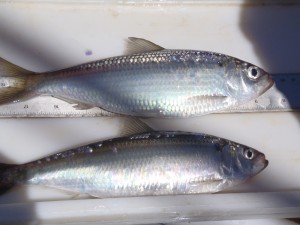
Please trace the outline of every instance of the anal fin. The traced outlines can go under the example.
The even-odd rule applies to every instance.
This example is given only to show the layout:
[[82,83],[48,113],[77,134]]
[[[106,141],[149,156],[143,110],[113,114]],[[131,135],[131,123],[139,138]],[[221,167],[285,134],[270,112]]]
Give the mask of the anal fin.
[[[110,117],[119,117],[122,121],[122,126],[120,130],[120,135],[122,136],[126,136],[134,134],[148,132],[153,131],[153,129],[145,123],[138,118],[130,116],[125,116],[107,111],[105,109],[99,108],[101,111],[101,116]],[[89,105],[75,100],[69,99],[62,97],[53,96],[53,97],[61,100],[66,102],[73,105],[72,106],[72,107],[78,110],[85,110],[90,109],[95,107],[96,106]]]
[[74,105],[72,107],[77,110],[87,110],[95,107],[84,103],[78,102],[77,103],[73,103]]
[[78,110],[85,110],[90,109],[96,107],[96,106],[91,105],[75,100],[67,98],[60,96],[51,96],[53,97],[68,103],[73,105],[72,106],[72,107]]

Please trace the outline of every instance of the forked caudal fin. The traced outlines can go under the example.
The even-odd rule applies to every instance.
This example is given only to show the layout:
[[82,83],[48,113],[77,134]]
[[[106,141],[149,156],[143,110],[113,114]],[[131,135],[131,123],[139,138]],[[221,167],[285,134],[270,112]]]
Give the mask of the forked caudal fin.
[[14,172],[9,172],[12,170],[10,169],[16,166],[11,164],[6,164],[0,163],[0,195],[4,193],[10,189],[14,186],[15,182],[14,178],[16,178]]
[[10,102],[19,100],[20,96],[24,94],[26,88],[29,84],[29,75],[34,74],[34,72],[26,70],[7,61],[1,58],[0,59],[0,104],[6,103],[10,103]]

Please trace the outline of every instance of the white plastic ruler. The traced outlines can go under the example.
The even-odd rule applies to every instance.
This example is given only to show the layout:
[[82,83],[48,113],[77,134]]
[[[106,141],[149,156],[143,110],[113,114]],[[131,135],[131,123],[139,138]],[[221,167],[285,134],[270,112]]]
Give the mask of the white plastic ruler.
[[[259,112],[282,111],[291,111],[300,110],[300,74],[274,74],[273,78],[275,81],[275,85],[260,97],[244,105],[234,108],[227,109],[219,113],[248,112]],[[103,116],[102,111],[98,108],[94,108],[86,110],[78,110],[72,107],[72,105],[56,98],[43,96],[45,97],[38,97],[27,101],[3,105],[0,106],[0,117],[92,117]]]

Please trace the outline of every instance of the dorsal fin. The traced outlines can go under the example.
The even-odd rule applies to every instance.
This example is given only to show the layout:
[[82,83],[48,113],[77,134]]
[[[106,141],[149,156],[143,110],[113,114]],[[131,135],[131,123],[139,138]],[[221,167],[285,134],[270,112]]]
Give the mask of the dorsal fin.
[[121,136],[126,136],[141,133],[150,132],[154,131],[151,127],[144,122],[139,119],[135,117],[123,117],[123,126],[121,129]]
[[133,37],[128,37],[126,44],[125,52],[124,53],[125,55],[129,55],[139,53],[154,51],[157,51],[164,50],[164,48],[156,44],[145,39]]

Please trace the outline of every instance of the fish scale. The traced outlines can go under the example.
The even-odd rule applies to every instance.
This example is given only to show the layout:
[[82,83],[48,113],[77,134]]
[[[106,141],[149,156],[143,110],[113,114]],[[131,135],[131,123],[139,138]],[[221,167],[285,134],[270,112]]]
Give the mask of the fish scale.
[[167,50],[155,44],[144,39],[134,38],[129,38],[128,47],[139,51],[129,51],[129,55],[118,56],[87,63],[77,66],[57,71],[39,74],[24,70],[0,59],[0,68],[4,67],[3,71],[11,74],[0,74],[4,76],[12,76],[8,79],[16,80],[8,89],[4,82],[4,87],[0,87],[0,103],[6,102],[17,101],[35,96],[52,96],[70,103],[77,104],[76,109],[84,109],[98,107],[103,111],[125,115],[144,117],[185,117],[198,116],[218,111],[246,103],[258,97],[271,87],[273,82],[269,74],[256,66],[233,57],[217,53],[192,50]]
[[[130,196],[208,193],[219,191],[245,181],[265,168],[268,163],[263,154],[252,148],[224,139],[208,135],[179,132],[156,132],[152,132],[113,139],[81,147],[47,157],[36,161],[21,165],[4,166],[1,164],[0,174],[0,190],[5,189],[10,185],[21,184],[47,186],[79,193],[84,193],[101,198]],[[246,156],[251,151],[251,158]]]
[[[182,50],[170,50],[166,52],[162,51],[158,52],[116,57],[113,59],[107,59],[79,66],[71,70],[80,71],[83,75],[72,76],[68,72],[65,76],[65,71],[45,74],[45,78],[50,76],[31,90],[40,94],[48,94],[61,96],[87,102],[92,105],[101,105],[104,109],[108,111],[122,114],[152,116],[155,114],[162,114],[165,116],[177,116],[181,117],[185,116],[183,112],[188,115],[196,115],[209,112],[227,107],[235,104],[236,100],[232,98],[224,99],[216,99],[213,97],[219,95],[228,96],[225,79],[226,79],[225,69],[219,66],[218,62],[222,61],[225,66],[228,62],[228,57],[220,54],[205,54],[201,52]],[[75,90],[68,93],[63,89],[62,85],[67,86],[69,90]],[[145,106],[146,102],[153,102],[157,103],[154,105]],[[188,101],[192,98],[196,98],[196,101]],[[179,110],[180,105],[184,110]],[[175,59],[174,56],[180,56]],[[205,63],[202,61],[205,57]],[[198,105],[202,107],[194,107]]]

